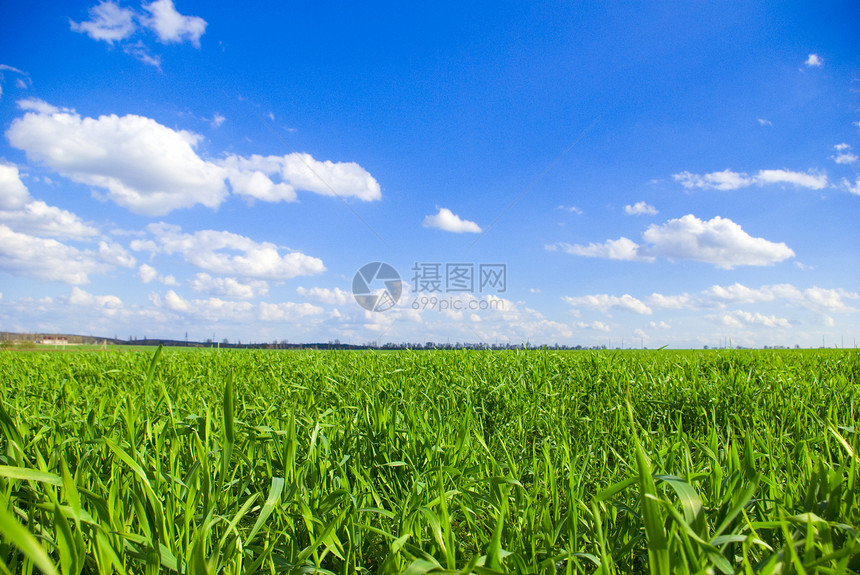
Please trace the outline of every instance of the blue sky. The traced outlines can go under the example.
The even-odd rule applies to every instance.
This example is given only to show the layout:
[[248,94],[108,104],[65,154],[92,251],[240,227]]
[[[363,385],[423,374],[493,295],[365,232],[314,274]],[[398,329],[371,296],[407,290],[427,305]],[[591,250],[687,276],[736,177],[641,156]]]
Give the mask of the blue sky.
[[[288,2],[241,8],[215,1],[117,2],[2,3],[0,16],[0,330],[98,334],[238,341],[467,342],[691,347],[733,345],[852,345],[860,331],[860,42],[852,3],[728,3],[512,2],[350,5]],[[355,273],[370,261],[390,263],[404,281],[398,304],[383,311],[365,310],[352,295]],[[369,295],[384,295],[386,283],[373,280]]]

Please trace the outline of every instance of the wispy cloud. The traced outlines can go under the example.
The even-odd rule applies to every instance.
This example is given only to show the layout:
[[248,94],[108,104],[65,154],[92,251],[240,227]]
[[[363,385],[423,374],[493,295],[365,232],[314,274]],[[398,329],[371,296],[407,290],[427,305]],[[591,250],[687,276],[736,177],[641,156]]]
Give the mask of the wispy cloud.
[[762,186],[772,184],[786,184],[809,189],[818,190],[825,188],[828,183],[826,174],[815,172],[799,172],[782,169],[775,169],[761,170],[753,176],[727,169],[722,171],[709,173],[702,175],[696,174],[686,171],[673,175],[674,180],[678,182],[686,189],[715,189],[725,191],[743,188],[755,185]]
[[834,146],[834,149],[837,153],[830,158],[838,164],[852,164],[858,160],[858,156],[851,152],[851,145],[844,143],[842,143]]
[[650,205],[643,201],[640,201],[633,205],[625,205],[624,210],[625,214],[630,215],[655,215],[659,212],[655,207]]
[[[156,0],[150,3],[143,3],[140,11],[121,6],[116,1],[104,0],[88,10],[90,20],[79,22],[69,19],[70,28],[74,31],[85,34],[93,40],[106,42],[111,45],[118,43],[122,44],[131,38],[141,29],[154,33],[158,41],[163,44],[174,44],[187,42],[200,49],[200,38],[205,32],[208,23],[201,17],[182,15],[176,9],[172,0]],[[142,39],[123,45],[123,51],[144,63],[160,68],[161,60],[159,56],[153,55]]]

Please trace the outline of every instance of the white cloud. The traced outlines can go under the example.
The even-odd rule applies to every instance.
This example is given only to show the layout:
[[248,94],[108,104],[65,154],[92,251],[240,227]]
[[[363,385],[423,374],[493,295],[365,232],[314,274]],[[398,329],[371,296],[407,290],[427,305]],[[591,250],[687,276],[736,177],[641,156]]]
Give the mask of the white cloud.
[[297,189],[311,192],[326,196],[353,197],[363,201],[373,201],[381,199],[381,189],[379,183],[363,168],[355,162],[342,162],[320,161],[315,159],[307,153],[293,153],[279,158],[281,166],[281,176],[286,183]]
[[668,323],[662,320],[658,322],[653,321],[649,322],[649,326],[652,328],[659,329],[669,329],[672,327]]
[[628,294],[619,297],[606,294],[594,294],[596,295],[575,296],[577,297],[565,296],[561,299],[573,307],[584,307],[599,310],[608,316],[611,309],[621,309],[644,315],[651,315],[653,310],[640,300]]
[[123,303],[119,297],[111,295],[93,295],[77,287],[73,287],[71,292],[68,298],[68,302],[73,305],[91,307],[113,309],[117,309],[123,307]]
[[858,156],[851,152],[851,146],[845,143],[842,143],[834,146],[834,150],[836,150],[837,154],[830,157],[838,164],[852,164],[858,160]]
[[774,315],[765,315],[758,312],[754,313],[738,310],[718,317],[719,321],[725,326],[735,328],[741,328],[747,325],[756,325],[770,328],[777,327],[782,327],[787,328],[791,327],[791,323],[785,318],[779,318]]
[[19,232],[44,237],[83,239],[98,235],[98,229],[84,223],[78,216],[70,212],[48,205],[41,201],[30,201],[23,208],[15,210],[0,210],[0,222]]
[[282,182],[275,183],[270,176],[280,173],[281,165],[280,158],[273,156],[266,157],[254,155],[249,158],[234,156],[227,157],[222,163],[224,167],[233,192],[251,198],[263,201],[272,202],[284,201],[289,202],[297,201],[297,195],[294,188],[289,184]]
[[610,332],[610,327],[606,324],[600,321],[594,321],[592,322],[577,322],[576,326],[580,328],[603,332]]
[[566,243],[562,242],[554,245],[545,246],[547,250],[554,251],[559,249],[568,254],[589,257],[594,257],[619,260],[636,261],[652,261],[655,259],[651,256],[646,256],[640,253],[640,246],[635,242],[625,237],[622,237],[616,240],[608,240],[603,243],[591,243],[587,246]]
[[263,321],[272,322],[287,322],[296,321],[304,317],[322,314],[324,310],[318,306],[307,303],[300,303],[286,302],[273,304],[265,302],[261,302],[258,311],[258,318]]
[[576,206],[569,206],[559,205],[556,209],[567,211],[573,213],[577,215],[582,215],[584,211]]
[[438,214],[432,215],[425,216],[422,226],[426,228],[435,228],[454,233],[480,233],[481,229],[475,222],[464,220],[446,208],[439,208]]
[[147,264],[141,264],[138,268],[138,275],[144,284],[150,283],[153,281],[159,281],[159,282],[169,286],[177,286],[178,284],[173,275],[162,275],[153,267]]
[[161,60],[160,56],[151,54],[149,48],[141,41],[137,41],[137,42],[124,45],[123,47],[123,51],[145,64],[153,66],[161,71]]
[[[381,189],[379,184],[364,168],[353,162],[342,162],[320,161],[305,153],[294,153],[283,156],[267,156],[253,155],[249,157],[229,156],[221,162],[234,193],[264,201],[297,201],[296,190],[303,190],[327,196],[354,197],[363,201],[373,201],[381,199]],[[274,177],[281,181],[275,182]]]
[[122,267],[131,268],[136,265],[136,259],[122,246],[118,244],[101,241],[99,245],[99,256],[101,260],[109,264]]
[[753,289],[738,283],[728,286],[715,285],[702,291],[702,295],[706,301],[715,300],[726,302],[741,303],[753,303],[769,301],[773,301],[776,297],[774,290],[766,288],[762,289]]
[[811,172],[807,173],[795,172],[787,170],[760,170],[755,179],[755,183],[759,185],[781,183],[794,185],[800,187],[816,190],[824,189],[827,185],[827,175]]
[[91,38],[98,41],[104,41],[112,44],[130,37],[136,31],[135,13],[132,9],[124,8],[113,2],[105,1],[89,9],[90,21],[79,23],[70,20],[70,25],[72,30],[86,34]]
[[860,294],[843,290],[814,287],[804,289],[800,289],[790,284],[783,284],[765,285],[758,288],[751,288],[740,283],[736,283],[728,286],[715,285],[702,291],[695,300],[695,305],[702,307],[709,307],[741,304],[775,302],[782,301],[793,307],[799,307],[820,312],[850,312],[856,310],[845,303],[845,299],[860,299]]
[[8,226],[0,224],[0,270],[15,275],[32,278],[63,282],[70,284],[83,284],[89,282],[89,274],[102,273],[108,269],[107,265],[99,260],[98,255],[88,251],[82,251],[52,239],[44,239],[13,231]]
[[248,302],[241,302],[226,300],[214,297],[206,299],[197,299],[189,300],[182,297],[173,290],[167,290],[163,300],[156,294],[151,294],[150,299],[154,305],[184,315],[202,318],[211,321],[221,322],[233,320],[242,322],[253,320],[254,305]]
[[811,172],[804,173],[787,170],[760,170],[754,177],[744,173],[734,172],[728,169],[720,172],[714,172],[702,175],[694,174],[686,171],[673,175],[674,179],[687,189],[701,189],[734,190],[754,185],[781,184],[788,184],[810,189],[818,190],[827,187],[827,178],[826,174]]
[[641,235],[649,245],[640,245],[625,237],[600,243],[592,243],[586,246],[563,243],[546,246],[551,251],[559,249],[573,255],[632,261],[653,261],[659,257],[675,260],[690,260],[713,264],[718,268],[727,269],[743,265],[761,266],[774,264],[794,256],[794,252],[783,243],[776,243],[760,238],[754,238],[742,230],[741,226],[729,219],[717,216],[705,222],[690,214],[678,219],[672,219],[661,225],[652,225]]
[[60,109],[39,100],[31,99],[18,102],[25,115],[13,121],[6,133],[11,145],[25,151],[30,159],[47,166],[74,181],[91,186],[117,204],[139,214],[151,216],[165,215],[176,209],[187,208],[200,204],[213,209],[218,207],[228,196],[227,179],[234,193],[263,201],[296,201],[296,190],[304,190],[327,196],[354,197],[366,202],[381,199],[381,186],[365,169],[353,162],[320,161],[303,152],[280,156],[228,156],[219,162],[202,159],[195,151],[203,137],[189,131],[171,129],[149,118],[135,115],[118,116],[82,117],[72,110]]
[[353,300],[353,295],[346,291],[336,288],[332,289],[315,287],[310,288],[306,288],[299,286],[296,290],[298,294],[304,297],[324,304],[333,305],[344,305]]
[[[158,251],[168,254],[178,253],[189,263],[201,269],[223,275],[260,279],[279,280],[289,279],[297,276],[314,275],[324,272],[325,268],[321,260],[296,251],[291,251],[282,255],[276,245],[268,242],[256,242],[247,237],[225,231],[205,230],[195,232],[191,234],[183,233],[179,227],[161,223],[148,225],[147,229],[154,237],[154,245]],[[132,243],[132,249],[151,246]]]
[[[69,20],[72,31],[83,33],[95,40],[110,43],[126,41],[137,32],[139,25],[154,32],[159,41],[163,44],[189,42],[196,47],[200,48],[200,38],[205,32],[208,22],[197,16],[186,16],[179,13],[171,0],[158,0],[142,6],[143,12],[138,12],[130,8],[124,8],[111,1],[103,1],[89,9],[90,20],[80,23]],[[138,42],[124,46],[124,51],[149,64],[159,66],[160,62],[158,58],[149,55],[149,51],[142,42]]]
[[10,164],[0,163],[0,222],[17,232],[38,236],[59,237],[82,239],[98,234],[98,230],[86,224],[75,214],[32,199],[27,188],[22,181],[17,167]]
[[659,256],[674,260],[693,260],[712,264],[719,268],[726,269],[744,265],[762,266],[776,263],[795,256],[794,252],[783,243],[776,243],[760,238],[754,238],[742,230],[741,226],[729,219],[717,216],[705,222],[690,214],[678,219],[673,219],[659,226],[653,224],[643,234],[643,239],[652,245],[644,249],[645,255]]
[[214,295],[240,299],[250,299],[262,296],[267,295],[269,288],[268,283],[262,280],[253,280],[246,282],[241,282],[233,278],[227,277],[221,278],[213,277],[205,273],[197,273],[193,279],[189,280],[189,286],[192,290],[200,292],[206,292]]
[[227,119],[221,114],[215,113],[210,123],[213,128],[217,128],[221,126]]
[[685,171],[681,173],[673,175],[673,178],[681,184],[684,188],[691,189],[697,188],[706,189],[732,190],[751,185],[752,181],[746,174],[734,172],[727,169],[721,172],[715,172],[703,175],[698,175]]
[[767,126],[769,127],[773,127],[773,123],[766,119],[759,118],[757,121],[763,127]]
[[655,215],[659,212],[655,207],[650,205],[643,201],[640,201],[633,205],[625,205],[624,210],[627,215]]
[[29,159],[42,163],[74,181],[106,190],[108,199],[134,212],[145,215],[164,215],[176,209],[201,204],[211,208],[217,207],[227,195],[222,168],[201,159],[194,150],[201,137],[185,130],[172,130],[151,119],[135,115],[83,118],[72,111],[63,111],[31,100],[22,104],[22,108],[29,110],[24,116],[13,121],[6,135],[12,145],[25,151]]
[[14,210],[24,207],[30,199],[30,196],[27,188],[22,181],[17,166],[0,162],[0,209],[5,210]]
[[144,284],[148,284],[157,279],[159,274],[156,269],[151,266],[147,264],[141,264],[138,269],[138,274]]
[[823,61],[819,55],[814,53],[810,53],[807,59],[804,63],[807,67],[823,67]]
[[695,305],[693,297],[688,294],[671,295],[669,296],[654,292],[648,299],[649,304],[657,308],[670,309],[684,309],[692,307]]
[[860,195],[860,178],[857,178],[853,186],[847,179],[843,178],[842,183],[843,187],[844,187],[851,193],[856,195]]
[[154,31],[162,43],[180,43],[186,40],[190,41],[195,47],[200,47],[200,38],[205,32],[208,23],[202,18],[195,16],[183,16],[175,8],[172,0],[157,0],[141,7],[152,16],[141,18],[142,23]]
[[65,108],[59,108],[37,98],[25,98],[27,99],[18,100],[17,104],[20,109],[24,111],[31,111],[47,115],[63,112],[73,112],[72,110]]

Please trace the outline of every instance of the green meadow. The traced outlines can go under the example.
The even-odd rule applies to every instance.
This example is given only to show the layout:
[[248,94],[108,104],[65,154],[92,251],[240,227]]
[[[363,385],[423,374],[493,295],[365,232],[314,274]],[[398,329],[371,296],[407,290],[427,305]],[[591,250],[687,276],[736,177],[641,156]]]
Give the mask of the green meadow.
[[356,352],[159,349],[155,351],[0,352],[0,571],[6,573],[574,573],[860,573],[860,354],[854,350],[774,351],[436,351]]

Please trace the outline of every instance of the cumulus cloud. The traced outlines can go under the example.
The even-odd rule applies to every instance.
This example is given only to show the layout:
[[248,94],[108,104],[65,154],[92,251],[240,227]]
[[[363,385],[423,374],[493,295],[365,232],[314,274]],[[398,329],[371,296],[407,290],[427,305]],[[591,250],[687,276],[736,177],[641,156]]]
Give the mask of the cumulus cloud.
[[842,186],[846,188],[846,190],[855,195],[860,195],[860,178],[858,178],[853,185],[848,180],[843,178],[842,182]]
[[438,214],[432,215],[427,215],[423,221],[423,227],[428,228],[435,228],[454,233],[480,233],[481,229],[475,222],[464,220],[447,208],[439,208]]
[[[263,159],[272,163],[285,184],[295,189],[307,191],[325,196],[354,197],[363,201],[373,201],[381,199],[381,189],[379,183],[361,166],[353,162],[337,162],[317,160],[307,153],[293,153],[281,157],[271,156]],[[252,156],[252,161],[260,156]]]
[[640,245],[625,237],[600,243],[592,243],[586,246],[563,243],[546,246],[549,251],[560,250],[573,255],[631,261],[653,261],[659,257],[675,260],[689,260],[712,264],[721,269],[730,269],[741,265],[762,266],[777,263],[794,256],[794,252],[783,243],[776,243],[760,238],[755,238],[744,232],[741,226],[729,219],[717,216],[705,222],[690,214],[678,219],[672,219],[661,225],[652,225],[641,235],[648,245]]
[[202,18],[195,16],[184,16],[177,11],[172,0],[157,0],[141,7],[151,15],[140,19],[142,23],[156,33],[159,40],[163,43],[180,43],[187,40],[196,47],[200,48],[200,38],[205,32],[208,23]]
[[177,209],[199,204],[215,209],[227,195],[222,168],[200,158],[194,150],[201,137],[185,130],[172,130],[149,118],[135,115],[83,118],[72,111],[61,110],[29,101],[24,108],[29,110],[24,116],[13,121],[6,135],[13,146],[26,152],[28,158],[47,166],[72,180],[107,192],[107,198],[134,212],[145,215],[163,215]]
[[29,191],[21,179],[17,166],[0,162],[0,210],[14,210],[24,207],[30,199]]
[[655,207],[650,205],[643,201],[640,201],[633,205],[625,205],[624,210],[625,214],[630,215],[655,215],[659,212]]
[[769,120],[761,118],[758,118],[758,122],[760,126],[765,127],[773,127],[773,124]]
[[353,295],[349,292],[336,288],[332,289],[315,287],[310,288],[306,288],[299,286],[296,290],[298,294],[305,298],[325,304],[332,305],[344,305],[353,300]]
[[261,296],[267,295],[269,288],[268,283],[262,280],[252,280],[245,282],[241,282],[235,278],[227,277],[214,277],[205,273],[197,273],[193,279],[189,280],[189,286],[192,290],[200,292],[206,292],[213,295],[222,296],[239,299],[252,299]]
[[687,171],[673,175],[674,179],[687,189],[701,189],[734,190],[755,185],[761,186],[771,184],[786,184],[809,189],[818,190],[825,188],[828,182],[826,174],[813,172],[798,172],[787,170],[761,170],[754,176],[725,169],[720,172],[714,172],[702,175],[691,173]]
[[290,251],[282,255],[277,246],[268,242],[256,242],[247,237],[225,231],[205,230],[184,234],[179,227],[162,223],[148,225],[147,229],[153,236],[153,240],[150,244],[132,242],[131,249],[150,248],[166,254],[178,254],[187,262],[203,270],[223,275],[269,280],[283,280],[299,276],[314,275],[324,272],[325,268],[321,260],[296,251]]
[[643,239],[652,245],[644,249],[646,254],[676,260],[690,260],[713,264],[720,269],[731,269],[737,266],[747,265],[756,266],[772,265],[794,256],[794,252],[783,243],[776,243],[760,238],[755,238],[744,232],[741,226],[729,219],[717,216],[705,222],[690,214],[678,219],[673,219],[659,226],[653,224],[643,234]]
[[110,267],[102,261],[97,254],[87,250],[82,251],[53,239],[44,239],[13,231],[7,226],[0,223],[0,269],[11,274],[31,278],[62,282],[74,285],[88,283],[90,274],[106,272]]
[[814,53],[809,53],[807,60],[803,63],[808,67],[823,67],[823,61],[819,55]]
[[[305,153],[295,153],[282,156],[231,156],[215,161],[201,158],[196,150],[202,139],[200,135],[184,130],[171,129],[149,118],[135,115],[82,117],[72,110],[57,108],[39,100],[22,100],[18,105],[27,113],[13,122],[6,134],[12,146],[25,151],[29,159],[42,164],[72,180],[92,187],[97,196],[104,197],[133,212],[149,216],[163,216],[174,210],[199,205],[216,209],[228,196],[227,181],[234,193],[253,199],[272,202],[296,200],[296,189],[328,196],[354,197],[365,202],[381,199],[381,186],[365,169],[353,162],[320,161]],[[14,175],[8,171],[0,177],[12,180]]]
[[609,316],[612,309],[619,309],[633,312],[638,314],[649,315],[653,313],[652,309],[640,300],[626,293],[620,297],[607,294],[598,294],[594,295],[576,296],[577,297],[565,296],[561,299],[573,307],[584,307],[598,310]]
[[77,32],[84,33],[94,40],[106,42],[110,44],[129,38],[136,31],[135,12],[129,8],[122,8],[116,2],[104,1],[89,9],[90,21],[79,23],[69,20],[71,29]]
[[251,199],[273,202],[281,201],[292,202],[297,200],[296,189],[327,196],[354,197],[363,201],[373,201],[381,199],[381,186],[364,168],[353,162],[318,161],[308,154],[294,153],[283,156],[267,156],[253,155],[249,157],[229,156],[219,163],[224,167],[233,192]]

